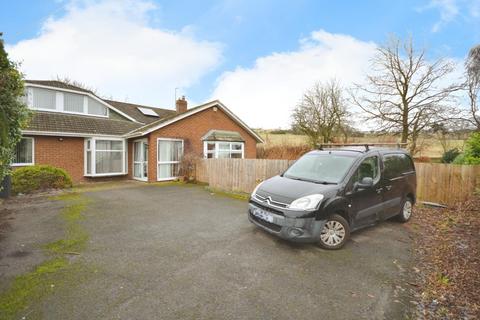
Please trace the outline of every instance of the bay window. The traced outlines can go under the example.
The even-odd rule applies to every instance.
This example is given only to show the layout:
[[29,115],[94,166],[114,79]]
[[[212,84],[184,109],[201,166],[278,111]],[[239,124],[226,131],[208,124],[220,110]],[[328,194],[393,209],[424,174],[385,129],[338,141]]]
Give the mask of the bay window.
[[85,144],[85,176],[98,176],[119,175],[126,174],[127,165],[126,164],[126,141],[122,139],[91,138],[93,139],[86,139]]
[[15,147],[14,155],[12,163],[12,166],[16,166],[33,165],[34,163],[34,138],[30,137],[23,137]]
[[244,158],[244,142],[237,142],[215,141],[204,141],[204,158]]

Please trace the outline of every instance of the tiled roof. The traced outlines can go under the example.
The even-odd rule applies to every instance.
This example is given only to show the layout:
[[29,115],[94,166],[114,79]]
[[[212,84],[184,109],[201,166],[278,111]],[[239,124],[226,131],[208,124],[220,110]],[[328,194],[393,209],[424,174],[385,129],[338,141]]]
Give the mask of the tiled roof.
[[185,112],[180,114],[175,113],[171,115],[148,124],[138,128],[128,133],[127,137],[132,137],[144,135],[151,131],[179,120],[211,107],[219,107],[236,122],[247,130],[251,136],[253,136],[257,142],[264,142],[262,138],[228,110],[221,102],[217,100],[212,101],[208,102],[189,109]]
[[46,86],[77,91],[93,94],[94,94],[92,91],[76,86],[59,81],[53,80],[25,80],[26,83],[36,84]]
[[[103,99],[95,95],[92,91],[56,80],[26,80],[27,83],[77,91],[87,93],[93,95],[102,100],[113,108],[138,122],[117,119],[52,112],[36,111],[28,127],[25,131],[31,131],[67,133],[89,134],[108,135],[123,135],[128,133],[128,136],[132,136],[143,135],[157,126],[162,126],[165,122],[172,121],[176,121],[195,113],[199,109],[217,105],[225,109],[227,113],[231,114],[231,112],[217,100],[212,101],[189,109],[184,113],[178,114],[173,110],[159,108]],[[264,142],[258,135],[239,119],[232,114],[233,120],[241,124],[259,142]],[[152,109],[159,117],[144,115],[137,107]]]
[[130,121],[118,120],[97,117],[50,112],[36,111],[33,116],[27,129],[27,131],[37,131],[48,132],[69,133],[88,134],[111,135],[122,135],[142,126],[142,124]]
[[[151,123],[163,118],[176,114],[176,111],[174,110],[165,109],[147,106],[116,101],[102,99],[107,103],[138,121],[147,124]],[[138,109],[138,107],[150,109],[154,111],[158,116],[158,117],[151,116],[145,115]]]
[[[131,134],[142,133],[161,124],[178,116],[182,115],[183,114],[178,114],[174,112],[169,115],[163,118],[158,119],[155,121],[141,127],[131,132]],[[193,108],[188,109],[187,112],[190,113],[204,106],[205,105],[200,105]]]

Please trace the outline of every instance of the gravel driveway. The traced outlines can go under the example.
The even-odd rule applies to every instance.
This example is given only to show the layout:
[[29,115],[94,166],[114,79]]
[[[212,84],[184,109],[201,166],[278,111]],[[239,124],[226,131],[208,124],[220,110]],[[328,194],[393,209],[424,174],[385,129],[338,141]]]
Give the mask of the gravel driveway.
[[[80,263],[82,268],[72,270],[70,277],[63,275],[61,280],[52,279],[52,291],[41,299],[30,302],[24,313],[29,317],[49,319],[323,319],[404,319],[409,309],[404,279],[410,264],[410,242],[406,227],[396,222],[388,222],[354,233],[344,249],[337,251],[325,251],[313,245],[294,245],[273,237],[250,224],[246,217],[247,202],[209,193],[203,187],[175,185],[166,186],[133,184],[129,187],[84,192],[80,195],[89,200],[80,226],[89,234],[85,250],[69,257],[71,263]],[[43,260],[42,245],[61,235],[62,224],[58,217],[65,201],[40,198],[31,200],[28,205],[20,202],[8,203],[8,226],[0,236],[0,274],[2,278],[0,289],[6,291],[13,278]]]

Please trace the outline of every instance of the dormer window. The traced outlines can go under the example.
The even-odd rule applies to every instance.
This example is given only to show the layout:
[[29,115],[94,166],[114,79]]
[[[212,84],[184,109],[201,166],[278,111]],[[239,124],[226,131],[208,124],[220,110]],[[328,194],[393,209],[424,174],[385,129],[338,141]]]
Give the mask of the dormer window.
[[51,111],[67,113],[88,115],[95,116],[108,117],[108,107],[98,99],[85,94],[81,94],[77,93],[29,86],[26,93],[27,101],[28,106],[34,110],[47,111]]
[[104,116],[108,116],[108,107],[107,109],[104,105],[97,101],[89,97],[87,98],[88,102],[88,114],[95,115]]
[[71,93],[65,93],[67,92],[63,93],[63,110],[69,112],[84,113],[84,102],[85,98],[83,95]]
[[43,110],[41,109],[52,110],[56,110],[56,91],[47,89],[33,88],[32,92],[33,108],[36,109]]

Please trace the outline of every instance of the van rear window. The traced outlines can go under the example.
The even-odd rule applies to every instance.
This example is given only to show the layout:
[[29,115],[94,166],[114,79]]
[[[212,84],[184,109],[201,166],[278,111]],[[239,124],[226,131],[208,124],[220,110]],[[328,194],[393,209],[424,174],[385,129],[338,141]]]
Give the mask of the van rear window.
[[390,179],[398,177],[405,173],[414,171],[413,163],[411,159],[408,155],[404,154],[388,154],[383,157],[384,170],[384,174],[387,179]]

